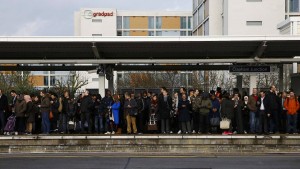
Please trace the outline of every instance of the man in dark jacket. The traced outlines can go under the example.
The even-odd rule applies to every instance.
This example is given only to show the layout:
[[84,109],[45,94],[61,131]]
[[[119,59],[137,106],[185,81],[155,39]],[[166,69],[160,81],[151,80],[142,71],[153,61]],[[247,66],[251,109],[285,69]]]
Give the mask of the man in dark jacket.
[[86,90],[82,99],[80,107],[81,113],[81,131],[84,132],[85,132],[85,128],[88,128],[88,133],[90,133],[92,132],[92,128],[91,115],[93,111],[94,104],[93,103],[92,97],[89,95],[89,91],[87,90]]
[[269,114],[270,114],[270,120],[271,118],[270,125],[270,133],[277,133],[278,131],[279,117],[278,119],[280,104],[279,106],[280,99],[277,97],[276,92],[276,88],[273,84],[270,88],[270,90],[267,94],[266,92],[266,113]]
[[0,130],[0,134],[2,134],[5,126],[6,119],[6,115],[5,115],[7,111],[8,107],[8,103],[7,96],[3,94],[1,88],[0,90],[0,120],[1,126],[0,124],[1,129]]
[[41,104],[39,105],[42,117],[42,122],[43,134],[49,134],[50,132],[50,123],[49,116],[51,104],[50,103],[50,99],[48,95],[45,91],[41,91],[40,93],[41,99]]
[[159,95],[158,100],[158,108],[159,118],[161,122],[161,131],[163,134],[171,132],[170,131],[170,112],[172,108],[172,99],[168,94],[167,89],[164,87],[162,87],[162,94]]
[[103,105],[99,108],[101,108],[99,111],[102,116],[102,117],[104,120],[104,128],[105,132],[109,130],[109,115],[110,107],[111,107],[113,103],[113,99],[111,95],[111,91],[109,90],[107,90],[105,94],[105,97],[103,98],[101,104]]

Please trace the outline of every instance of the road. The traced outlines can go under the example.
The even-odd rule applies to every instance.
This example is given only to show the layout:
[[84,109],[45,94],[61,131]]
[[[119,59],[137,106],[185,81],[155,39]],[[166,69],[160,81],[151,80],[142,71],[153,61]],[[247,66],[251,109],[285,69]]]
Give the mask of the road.
[[75,169],[141,169],[241,169],[239,168],[248,169],[300,169],[300,155],[269,155],[247,156],[214,156],[214,155],[203,157],[196,155],[161,155],[155,154],[151,155],[135,154],[104,154],[106,153],[99,154],[95,153],[87,154],[77,154],[71,153],[73,154],[0,154],[0,169]]

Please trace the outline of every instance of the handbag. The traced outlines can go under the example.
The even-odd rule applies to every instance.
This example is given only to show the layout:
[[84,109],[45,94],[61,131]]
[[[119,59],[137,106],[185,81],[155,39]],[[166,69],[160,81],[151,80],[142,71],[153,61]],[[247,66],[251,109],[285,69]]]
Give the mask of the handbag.
[[151,114],[149,120],[149,122],[147,126],[147,130],[149,131],[158,130],[157,121],[157,117],[156,119],[155,114]]
[[230,127],[231,120],[227,118],[222,118],[222,120],[220,122],[220,129],[229,129]]
[[52,120],[53,118],[53,112],[51,110],[49,114],[49,119]]
[[220,118],[218,117],[214,117],[210,119],[210,122],[211,126],[219,126],[220,124]]

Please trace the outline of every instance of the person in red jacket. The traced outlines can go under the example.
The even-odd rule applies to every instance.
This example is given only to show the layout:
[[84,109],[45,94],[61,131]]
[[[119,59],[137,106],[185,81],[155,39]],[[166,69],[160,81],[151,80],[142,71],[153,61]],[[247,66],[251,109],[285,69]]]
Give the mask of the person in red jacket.
[[298,100],[293,91],[290,91],[290,97],[285,100],[284,105],[284,106],[287,111],[287,120],[288,118],[287,131],[288,133],[292,133],[296,134],[297,130],[296,128],[297,122],[297,112],[299,108],[299,104]]

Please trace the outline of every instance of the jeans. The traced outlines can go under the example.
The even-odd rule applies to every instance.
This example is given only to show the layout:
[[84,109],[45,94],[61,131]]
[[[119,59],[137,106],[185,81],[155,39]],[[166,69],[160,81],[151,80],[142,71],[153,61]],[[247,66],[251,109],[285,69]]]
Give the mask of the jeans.
[[88,128],[88,132],[91,133],[92,130],[90,113],[86,112],[81,112],[81,131],[85,131],[85,128]]
[[256,131],[256,112],[251,112],[251,110],[249,114],[250,118],[249,117],[250,123],[249,121],[250,124],[250,131],[251,133],[255,133]]
[[59,116],[59,132],[62,132],[67,133],[67,122],[68,124],[67,119],[67,115],[64,113],[60,113]]
[[294,133],[298,132],[297,131],[297,127],[296,129],[297,125],[297,114],[291,115],[288,114],[287,117],[288,121],[288,125],[287,129],[288,127],[288,132],[292,132],[291,131]]
[[161,119],[161,133],[165,133],[165,132],[169,133],[170,131],[170,119]]
[[185,121],[187,122],[181,122],[182,129],[183,133],[187,133],[185,132],[191,133],[191,124],[190,123],[192,122],[189,121]]
[[43,112],[41,113],[42,117],[42,125],[43,133],[45,134],[49,134],[50,132],[50,123],[49,116],[49,112]]
[[95,132],[100,133],[100,132],[104,132],[104,131],[103,116],[98,114],[99,115],[95,115]]

